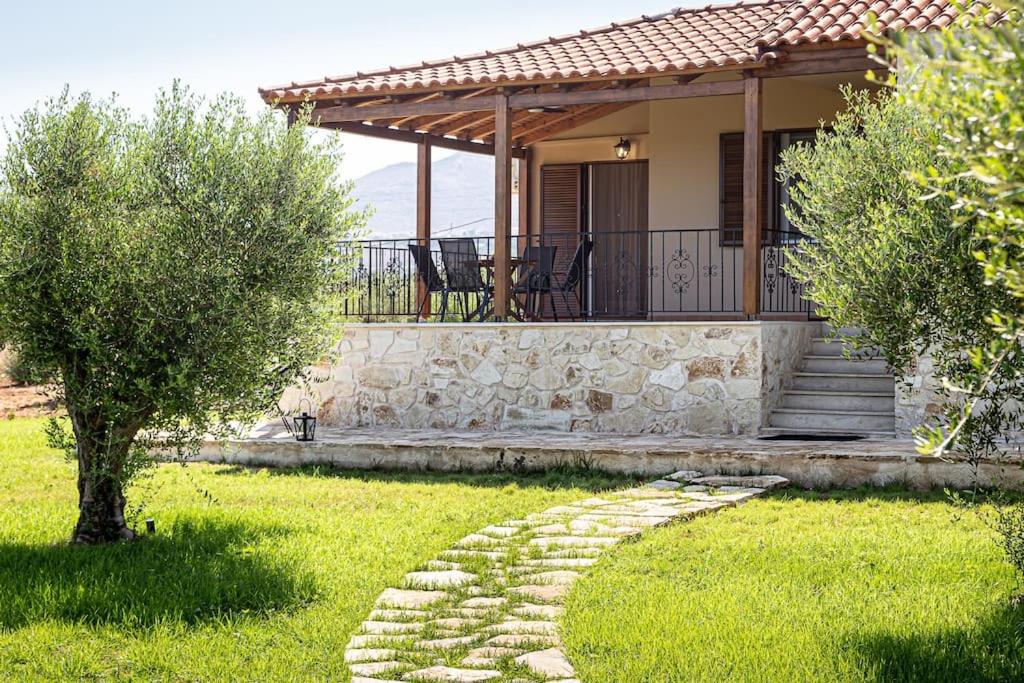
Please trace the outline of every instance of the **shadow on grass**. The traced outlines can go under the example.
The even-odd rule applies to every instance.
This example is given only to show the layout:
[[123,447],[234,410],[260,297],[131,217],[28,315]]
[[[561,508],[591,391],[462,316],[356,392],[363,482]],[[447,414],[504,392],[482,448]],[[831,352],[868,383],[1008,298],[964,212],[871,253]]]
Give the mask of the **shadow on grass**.
[[270,476],[328,478],[403,484],[456,484],[474,487],[502,487],[514,485],[524,488],[536,487],[551,490],[578,488],[592,493],[631,486],[643,481],[648,481],[654,477],[642,478],[613,474],[589,468],[575,467],[556,467],[541,471],[500,470],[491,472],[460,472],[410,471],[379,469],[340,469],[320,465],[289,468],[256,467],[237,465],[231,465],[216,470],[217,475],[240,475],[265,470]]
[[317,587],[313,574],[260,548],[262,544],[288,533],[286,528],[251,527],[221,520],[179,521],[163,534],[143,538],[135,543],[96,547],[0,543],[0,629],[11,629],[46,621],[145,627],[164,622],[199,623],[237,615],[261,616],[281,609],[305,605],[316,597]]
[[948,681],[988,683],[1024,680],[1024,608],[1007,606],[995,610],[972,628],[935,634],[913,634],[874,633],[858,634],[850,639],[848,646],[865,660],[866,680],[883,681]]

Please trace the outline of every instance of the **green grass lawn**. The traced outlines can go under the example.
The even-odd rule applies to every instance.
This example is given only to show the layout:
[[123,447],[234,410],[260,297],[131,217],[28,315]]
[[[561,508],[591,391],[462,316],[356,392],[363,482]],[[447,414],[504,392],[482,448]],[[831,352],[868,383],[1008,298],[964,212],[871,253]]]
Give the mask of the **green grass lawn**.
[[740,681],[1024,681],[1024,609],[1011,609],[1008,599],[1022,588],[991,539],[991,533],[974,512],[957,513],[941,494],[914,495],[886,490],[822,494],[795,492],[779,494],[691,523],[658,530],[608,556],[607,563],[573,587],[563,624],[569,653],[583,681],[613,682]]
[[623,480],[595,474],[562,472],[543,476],[483,475],[436,475],[268,471],[206,465],[158,467],[153,477],[130,490],[129,501],[146,503],[144,515],[156,518],[158,534],[134,544],[102,548],[70,547],[67,542],[77,511],[73,468],[60,454],[45,448],[40,419],[0,422],[0,679],[275,680],[346,680],[342,654],[351,632],[365,618],[379,592],[463,536],[487,524],[590,495],[592,491],[624,484]]

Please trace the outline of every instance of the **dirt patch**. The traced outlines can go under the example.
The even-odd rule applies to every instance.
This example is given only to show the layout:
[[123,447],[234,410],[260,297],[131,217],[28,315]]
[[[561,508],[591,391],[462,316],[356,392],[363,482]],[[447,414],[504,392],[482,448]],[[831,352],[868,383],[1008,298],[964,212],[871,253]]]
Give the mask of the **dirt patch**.
[[51,396],[47,395],[45,388],[36,386],[14,384],[5,378],[0,378],[0,418],[51,416],[58,413],[58,409]]

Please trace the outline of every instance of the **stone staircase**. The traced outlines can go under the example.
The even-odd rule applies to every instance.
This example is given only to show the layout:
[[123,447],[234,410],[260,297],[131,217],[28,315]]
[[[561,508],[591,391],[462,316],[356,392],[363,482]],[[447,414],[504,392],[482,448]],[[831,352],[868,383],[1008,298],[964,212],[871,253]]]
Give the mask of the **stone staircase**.
[[[814,339],[799,371],[794,373],[784,392],[780,405],[771,412],[769,426],[761,430],[762,436],[854,436],[877,438],[895,438],[895,381],[884,360],[869,350],[859,351],[857,357],[845,358],[843,342],[826,337]],[[845,329],[840,333],[849,337],[858,331]]]

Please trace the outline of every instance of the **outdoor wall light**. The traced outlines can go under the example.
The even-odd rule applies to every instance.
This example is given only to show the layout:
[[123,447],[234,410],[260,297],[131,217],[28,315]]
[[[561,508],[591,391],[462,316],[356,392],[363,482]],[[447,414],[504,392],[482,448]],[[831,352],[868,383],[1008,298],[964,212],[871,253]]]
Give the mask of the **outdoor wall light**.
[[614,147],[614,149],[616,156],[619,160],[626,160],[630,154],[631,148],[631,143],[626,139],[621,136],[619,142]]

